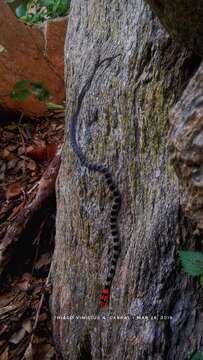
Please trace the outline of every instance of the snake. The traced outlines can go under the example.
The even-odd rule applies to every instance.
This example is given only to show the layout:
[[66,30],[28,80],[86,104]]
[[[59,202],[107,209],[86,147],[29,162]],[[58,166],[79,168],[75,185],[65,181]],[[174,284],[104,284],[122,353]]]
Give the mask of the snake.
[[119,234],[118,223],[118,216],[121,205],[121,194],[117,186],[113,180],[111,172],[107,166],[99,163],[91,162],[87,159],[77,139],[77,129],[78,121],[83,101],[91,86],[93,80],[97,71],[103,64],[107,62],[108,67],[114,59],[120,55],[116,55],[116,56],[105,58],[101,61],[99,56],[95,63],[95,65],[91,75],[87,80],[80,92],[77,99],[75,111],[73,111],[70,117],[69,135],[70,143],[73,151],[79,160],[81,165],[85,167],[92,172],[96,172],[102,175],[112,195],[113,199],[113,203],[111,208],[110,219],[111,236],[113,241],[111,261],[104,286],[100,296],[100,307],[105,307],[109,305],[110,297],[110,293],[112,282],[114,277],[119,256],[121,251],[121,247]]

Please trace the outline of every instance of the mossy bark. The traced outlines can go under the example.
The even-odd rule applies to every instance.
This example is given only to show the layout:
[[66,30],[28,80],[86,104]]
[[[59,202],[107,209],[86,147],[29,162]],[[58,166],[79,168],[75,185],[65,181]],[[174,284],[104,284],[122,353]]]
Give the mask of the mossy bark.
[[197,52],[199,55],[203,56],[203,4],[202,0],[146,0],[152,7],[154,11],[161,21],[166,28],[173,37],[181,43],[183,42],[186,46]]
[[203,148],[203,68],[203,64],[201,64],[198,70],[183,93],[180,99],[172,111],[170,116],[171,122],[171,126],[169,136],[168,146],[171,156],[171,162],[173,165],[180,180],[184,195],[182,199],[182,202],[185,212],[197,223],[198,229],[202,234],[203,230]]
[[[82,167],[70,147],[67,132],[57,191],[58,205],[56,243],[53,271],[53,286],[52,309],[55,338],[64,359],[130,359],[177,359],[183,360],[200,347],[201,340],[200,303],[200,289],[197,281],[186,276],[181,270],[177,254],[178,250],[195,244],[192,235],[195,224],[184,218],[180,204],[180,193],[177,179],[169,165],[166,144],[169,125],[168,115],[199,63],[199,58],[175,44],[142,0],[132,0],[124,2],[120,0],[91,0],[86,1],[76,0],[72,3],[66,44],[67,117],[66,126],[67,131],[71,114],[75,107],[80,90],[91,74],[98,55],[102,58],[120,54],[110,65],[101,67],[96,74],[85,100],[80,114],[79,141],[88,158],[108,165],[122,194],[122,206],[119,218],[119,225],[122,248],[113,285],[109,310],[99,310],[99,296],[107,273],[111,240],[108,222],[111,205],[111,200],[101,177],[97,174],[92,174]],[[96,319],[82,319],[81,316],[94,316]]]

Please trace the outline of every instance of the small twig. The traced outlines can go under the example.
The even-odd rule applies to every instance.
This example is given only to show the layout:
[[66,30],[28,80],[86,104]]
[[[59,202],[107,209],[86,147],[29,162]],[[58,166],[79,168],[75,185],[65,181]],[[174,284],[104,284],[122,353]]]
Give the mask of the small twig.
[[[20,127],[22,119],[23,119],[24,115],[22,112],[19,119],[18,129],[19,133],[23,148],[25,154],[26,152],[26,148],[24,139],[21,127]],[[25,174],[25,160],[23,160],[23,174]]]
[[35,331],[36,331],[37,326],[40,314],[41,309],[44,301],[46,290],[47,292],[48,285],[50,280],[52,267],[52,263],[51,263],[48,275],[45,283],[43,288],[43,292],[40,299],[36,314],[35,320],[32,331],[31,342],[32,343]]
[[27,196],[28,195],[34,191],[39,185],[39,180],[38,182],[34,184],[34,186],[30,188],[27,192]]

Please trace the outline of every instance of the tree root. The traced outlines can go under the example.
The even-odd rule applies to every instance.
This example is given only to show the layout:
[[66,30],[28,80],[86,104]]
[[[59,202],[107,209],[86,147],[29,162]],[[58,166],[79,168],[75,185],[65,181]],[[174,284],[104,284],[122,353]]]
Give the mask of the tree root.
[[61,148],[56,155],[47,168],[39,182],[38,189],[36,195],[30,204],[24,206],[12,221],[9,226],[0,244],[0,276],[5,271],[7,266],[13,258],[15,249],[14,244],[20,243],[21,238],[23,233],[27,228],[30,221],[36,213],[40,211],[45,205],[50,197],[54,194],[55,188],[55,184],[58,173],[60,167],[61,159]]

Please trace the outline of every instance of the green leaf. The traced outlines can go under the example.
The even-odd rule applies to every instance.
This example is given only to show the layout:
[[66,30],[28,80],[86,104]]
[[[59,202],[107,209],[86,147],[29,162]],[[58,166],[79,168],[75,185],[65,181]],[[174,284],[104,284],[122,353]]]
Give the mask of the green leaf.
[[17,0],[6,0],[6,3],[10,4],[15,2]]
[[32,83],[31,89],[32,89],[33,94],[35,94],[35,96],[36,96],[38,100],[43,101],[49,98],[50,96],[50,94],[48,90],[44,88],[42,84],[38,83]]
[[64,106],[62,105],[57,104],[51,102],[47,103],[47,105],[48,109],[53,110],[64,110]]
[[180,258],[183,268],[185,272],[192,276],[198,276],[203,274],[203,253],[199,252],[191,251],[179,251]]
[[46,7],[53,6],[55,1],[53,0],[41,0],[40,3],[40,4],[43,8],[45,6]]
[[203,352],[196,352],[191,358],[191,360],[203,360]]
[[40,13],[37,13],[33,15],[30,21],[31,23],[35,24],[40,22],[44,20],[44,15]]
[[37,95],[38,100],[43,101],[48,100],[46,99],[50,98],[50,93],[46,90],[44,90],[44,91]]
[[67,14],[70,4],[70,0],[41,0],[40,2],[40,6],[48,8],[47,9],[47,15],[52,18],[59,16],[63,16]]
[[24,22],[28,23],[32,23],[32,15],[25,14],[27,15],[20,17],[20,21],[21,20]]
[[25,80],[24,80],[16,82],[15,86],[14,88],[18,90],[20,90],[24,89],[28,87],[28,85],[30,85],[32,81],[27,79]]
[[24,89],[23,89],[19,91],[13,91],[11,94],[11,98],[14,100],[18,101],[22,101],[26,99],[26,98],[32,94],[32,91],[30,89],[26,88]]
[[203,289],[203,275],[201,275],[200,278],[200,284]]
[[19,5],[16,9],[16,15],[19,19],[20,18],[26,15],[27,9],[27,8],[26,4],[23,4]]

